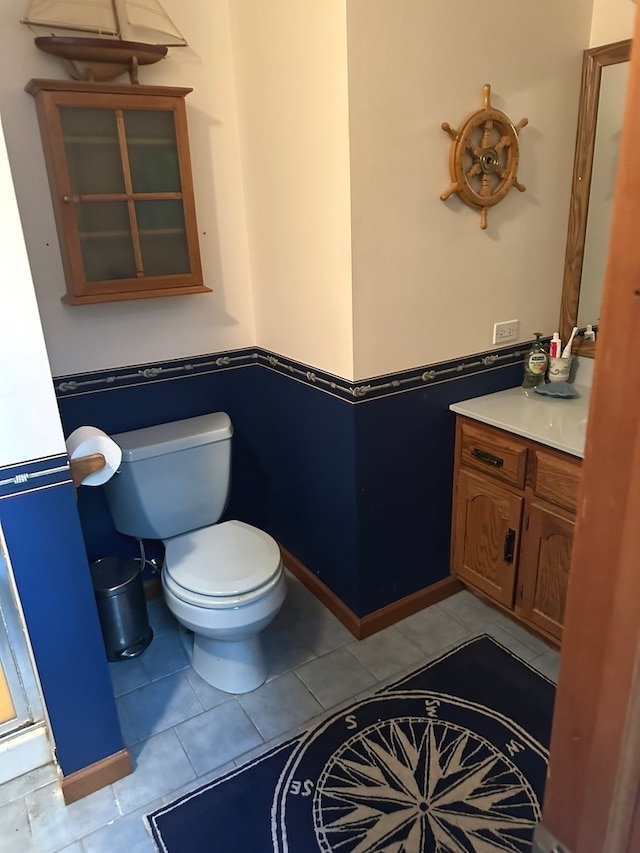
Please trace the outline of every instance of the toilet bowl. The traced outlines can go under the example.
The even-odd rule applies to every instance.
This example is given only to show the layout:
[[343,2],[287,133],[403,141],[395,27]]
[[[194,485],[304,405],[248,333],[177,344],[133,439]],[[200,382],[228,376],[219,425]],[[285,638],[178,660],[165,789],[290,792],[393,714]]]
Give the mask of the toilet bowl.
[[268,671],[260,634],[280,609],[286,594],[286,582],[279,548],[274,540],[261,530],[239,521],[229,521],[165,540],[165,559],[162,571],[162,585],[166,604],[181,625],[193,633],[191,664],[198,674],[211,685],[230,693],[244,693],[255,689],[267,679]]
[[171,612],[186,631],[193,632],[190,648],[193,668],[211,685],[229,693],[243,693],[256,689],[269,675],[259,634],[277,614],[286,596],[286,583],[279,547],[270,535],[242,521],[220,521],[227,504],[230,489],[232,424],[227,413],[218,412],[117,434],[112,437],[123,451],[120,469],[103,487],[114,524],[119,532],[137,539],[161,539],[166,548],[161,577],[165,600]]

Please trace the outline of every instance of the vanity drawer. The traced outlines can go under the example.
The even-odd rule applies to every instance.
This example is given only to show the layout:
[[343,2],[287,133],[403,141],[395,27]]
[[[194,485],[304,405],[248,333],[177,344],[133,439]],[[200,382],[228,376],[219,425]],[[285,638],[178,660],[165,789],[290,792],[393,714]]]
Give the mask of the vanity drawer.
[[502,481],[524,489],[527,458],[527,446],[512,435],[490,427],[463,421],[461,435],[461,464],[484,472]]
[[567,456],[560,457],[542,450],[535,450],[535,472],[534,491],[537,496],[545,500],[575,512],[577,507],[577,497],[581,471],[581,461]]

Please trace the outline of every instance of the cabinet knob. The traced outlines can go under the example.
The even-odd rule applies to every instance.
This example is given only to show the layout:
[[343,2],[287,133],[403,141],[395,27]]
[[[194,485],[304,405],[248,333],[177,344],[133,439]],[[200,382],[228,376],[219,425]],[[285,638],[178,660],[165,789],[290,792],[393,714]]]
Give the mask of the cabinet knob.
[[70,196],[66,195],[62,197],[62,201],[67,204],[71,202],[72,200]]

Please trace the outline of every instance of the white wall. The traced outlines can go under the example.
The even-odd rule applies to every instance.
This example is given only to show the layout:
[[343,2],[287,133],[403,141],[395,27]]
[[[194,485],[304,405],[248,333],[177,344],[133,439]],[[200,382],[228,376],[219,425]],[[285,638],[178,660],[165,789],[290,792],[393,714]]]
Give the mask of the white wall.
[[[191,45],[171,51],[168,60],[141,70],[142,82],[195,87],[187,102],[205,282],[213,294],[74,307],[61,304],[63,277],[34,104],[22,88],[30,77],[66,77],[60,63],[35,49],[30,31],[19,23],[25,0],[5,0],[0,6],[0,105],[7,124],[7,143],[48,350],[54,375],[178,357],[256,344],[348,378],[358,379],[490,348],[493,322],[519,318],[522,338],[556,329],[559,306],[582,55],[591,32],[592,0],[546,0],[507,7],[499,0],[474,5],[462,0],[434,4],[413,0],[218,0],[195,4],[164,0],[165,7]],[[489,215],[489,229],[481,232],[478,214],[454,198],[443,204],[438,197],[448,186],[449,139],[440,127],[444,120],[456,126],[481,106],[482,85],[490,82],[493,104],[516,121],[527,115],[530,124],[522,132],[519,178],[528,188],[523,195],[514,190]]]
[[353,375],[348,108],[345,0],[231,0],[245,184],[258,342],[262,346],[342,376]]
[[[227,0],[209,0],[205,3],[184,3],[179,0],[163,0],[164,7],[190,43],[188,48],[171,50],[168,59],[140,70],[140,82],[194,87],[187,99],[198,220],[205,281],[214,293],[73,307],[60,302],[65,286],[33,98],[22,90],[30,77],[68,78],[60,62],[35,48],[32,31],[18,22],[26,9],[26,0],[4,0],[0,5],[0,108],[4,117],[8,150],[52,371],[56,375],[165,359],[254,345],[255,336],[239,150]],[[129,82],[125,76],[116,82]]]
[[[258,344],[357,380],[490,348],[494,321],[520,318],[522,341],[538,330],[550,334],[558,323],[582,56],[590,36],[592,0],[549,1],[506,8],[500,0],[474,6],[462,0],[430,5],[418,0],[277,0],[267,6],[259,0],[231,0],[233,32]],[[522,195],[514,191],[490,213],[488,232],[479,230],[479,215],[454,198],[443,205],[438,196],[450,184],[448,165],[449,140],[440,127],[443,120],[458,125],[481,105],[483,83],[493,84],[493,103],[516,122],[525,115],[531,123],[522,133],[520,179],[529,189]],[[351,236],[351,260],[343,250],[340,234]],[[346,13],[346,48],[341,25]],[[354,360],[348,374],[350,345]],[[346,49],[348,74],[342,68]]]
[[0,467],[65,452],[64,440],[50,375],[49,367],[9,166],[2,128],[0,123],[0,194],[2,201],[0,208],[0,255],[3,267],[2,284],[0,291],[0,400]]
[[[558,324],[582,57],[589,38],[592,0],[545,0],[507,5],[501,0],[472,4],[462,0],[428,4],[420,0],[348,0],[348,35],[353,251],[355,375],[364,377],[491,349],[494,322],[518,318],[522,340],[531,340],[534,331],[553,333]],[[514,189],[488,213],[488,230],[481,231],[479,213],[454,196],[444,203],[438,197],[451,183],[448,166],[450,139],[440,126],[444,120],[459,128],[470,114],[481,108],[483,84],[492,85],[491,102],[515,123],[526,116],[530,123],[521,131],[519,179],[527,188],[523,195]]]
[[589,46],[593,47],[631,38],[633,34],[633,24],[637,6],[632,0],[594,0],[592,26]]

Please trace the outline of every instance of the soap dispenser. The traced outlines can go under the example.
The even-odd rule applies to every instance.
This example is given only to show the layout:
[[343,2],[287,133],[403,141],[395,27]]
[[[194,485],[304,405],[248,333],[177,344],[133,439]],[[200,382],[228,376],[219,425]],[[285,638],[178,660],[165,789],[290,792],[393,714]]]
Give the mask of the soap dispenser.
[[526,355],[524,361],[524,376],[522,387],[527,388],[531,388],[544,383],[545,375],[548,365],[548,357],[541,341],[541,332],[534,332],[535,340]]

